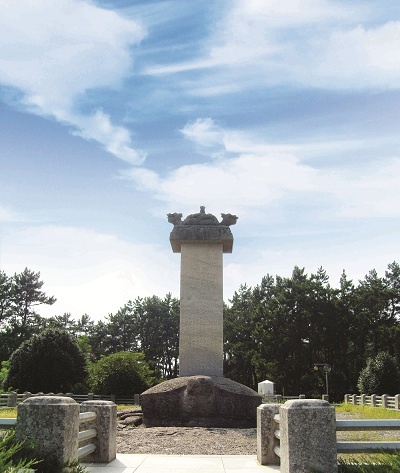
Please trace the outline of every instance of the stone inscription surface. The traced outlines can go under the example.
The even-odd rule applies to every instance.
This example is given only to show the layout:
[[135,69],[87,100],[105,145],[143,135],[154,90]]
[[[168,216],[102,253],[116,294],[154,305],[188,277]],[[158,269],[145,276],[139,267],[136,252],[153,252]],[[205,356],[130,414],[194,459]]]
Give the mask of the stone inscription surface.
[[181,242],[181,253],[180,340],[179,354],[180,358],[180,376],[204,375],[211,376],[223,376],[223,252],[222,243],[211,243],[207,244],[192,242]]

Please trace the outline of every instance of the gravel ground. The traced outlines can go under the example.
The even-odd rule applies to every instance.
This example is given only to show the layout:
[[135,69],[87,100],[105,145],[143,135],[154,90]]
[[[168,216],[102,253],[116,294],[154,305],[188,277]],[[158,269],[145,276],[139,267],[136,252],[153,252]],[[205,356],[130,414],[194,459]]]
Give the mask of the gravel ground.
[[256,429],[209,428],[193,427],[157,427],[147,428],[140,426],[138,427],[128,427],[117,432],[117,453],[124,453],[169,454],[192,455],[252,455],[257,453],[256,438]]
[[[117,430],[117,453],[126,453],[165,454],[193,455],[253,455],[257,454],[256,429],[213,428],[191,427],[160,427],[146,428],[142,425],[137,427],[129,426]],[[338,439],[343,440],[399,440],[399,431],[377,431],[375,432],[338,432]],[[337,419],[348,419],[362,417],[344,413],[337,413]]]

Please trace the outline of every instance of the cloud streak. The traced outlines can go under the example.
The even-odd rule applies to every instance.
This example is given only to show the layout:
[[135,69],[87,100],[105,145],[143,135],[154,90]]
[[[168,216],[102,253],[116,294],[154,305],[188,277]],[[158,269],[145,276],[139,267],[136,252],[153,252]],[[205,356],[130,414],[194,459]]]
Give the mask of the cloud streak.
[[[335,213],[337,218],[356,218],[391,217],[400,215],[396,197],[398,190],[397,177],[400,171],[400,158],[381,159],[368,164],[362,161],[347,168],[321,167],[305,163],[306,157],[318,155],[322,158],[326,149],[330,149],[330,143],[308,143],[304,145],[277,145],[271,146],[262,141],[258,141],[242,132],[227,130],[215,125],[212,119],[199,119],[187,124],[181,132],[198,146],[203,146],[208,154],[211,146],[219,150],[218,159],[208,162],[181,166],[164,176],[146,168],[130,169],[123,174],[125,178],[133,179],[139,187],[165,203],[171,208],[191,209],[200,202],[204,202],[206,189],[206,200],[214,206],[221,208],[234,208],[240,213],[257,218],[258,211],[279,204],[283,207],[287,201],[295,199],[297,207],[302,202],[303,209],[313,206],[316,199],[321,199],[318,219],[326,219],[326,210],[322,201],[329,202],[330,211]],[[336,149],[354,149],[358,143],[350,142],[336,143]]]
[[[2,241],[0,258],[2,269],[8,274],[21,271],[27,266],[33,270],[40,270],[42,278],[46,283],[44,290],[49,294],[56,296],[57,302],[54,306],[40,308],[41,314],[50,316],[68,311],[77,316],[87,313],[96,318],[104,317],[108,313],[113,312],[129,300],[155,294],[163,296],[170,290],[178,291],[178,268],[179,260],[172,254],[153,245],[124,240],[111,233],[102,233],[82,228],[49,225],[45,226],[36,225],[23,228],[15,228],[9,231]],[[170,274],[171,265],[176,267],[176,281],[171,281]],[[33,247],[35,252],[29,251]]]
[[34,113],[53,118],[72,127],[83,138],[98,141],[105,149],[119,158],[132,164],[141,164],[144,158],[143,153],[134,149],[129,131],[125,128],[113,124],[110,116],[100,110],[82,113],[78,106],[87,91],[100,88],[118,88],[124,79],[132,73],[133,60],[131,47],[141,41],[147,33],[140,24],[132,20],[125,19],[113,11],[102,9],[87,1],[67,0],[60,0],[56,2],[45,0],[11,2],[3,0],[0,4],[2,13],[0,17],[0,41],[3,46],[0,53],[0,84],[16,89],[21,92],[20,106]]
[[222,93],[224,83],[227,93],[233,90],[281,84],[301,85],[307,87],[320,87],[333,89],[374,88],[384,87],[398,89],[400,82],[400,21],[389,21],[378,25],[369,23],[374,19],[374,13],[366,7],[342,6],[329,0],[315,0],[305,3],[298,0],[285,1],[285,9],[278,0],[251,0],[247,2],[234,1],[210,36],[204,40],[202,54],[188,61],[149,66],[145,72],[152,75],[175,74],[208,71],[197,78],[196,87],[192,86],[188,93],[209,95]]

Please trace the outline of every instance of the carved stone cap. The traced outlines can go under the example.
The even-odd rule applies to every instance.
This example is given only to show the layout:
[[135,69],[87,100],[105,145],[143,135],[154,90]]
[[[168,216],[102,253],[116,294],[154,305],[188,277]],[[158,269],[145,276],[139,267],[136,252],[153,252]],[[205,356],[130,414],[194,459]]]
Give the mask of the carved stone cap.
[[238,218],[237,216],[230,214],[221,214],[222,218],[221,223],[214,215],[205,213],[205,207],[201,205],[199,213],[189,215],[182,221],[182,213],[172,213],[168,214],[168,221],[175,226],[170,235],[170,240],[173,252],[178,253],[181,251],[181,245],[183,242],[204,243],[222,243],[224,253],[232,253],[233,237],[231,232],[229,226],[235,224]]

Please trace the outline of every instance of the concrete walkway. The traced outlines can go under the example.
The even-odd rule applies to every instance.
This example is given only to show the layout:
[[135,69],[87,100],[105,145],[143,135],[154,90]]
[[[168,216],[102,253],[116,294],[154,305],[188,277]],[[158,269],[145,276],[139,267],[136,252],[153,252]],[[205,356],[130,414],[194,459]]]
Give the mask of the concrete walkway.
[[117,454],[117,459],[108,464],[84,464],[91,473],[201,473],[270,473],[280,471],[280,466],[262,466],[258,463],[255,455],[158,455],[136,454]]

